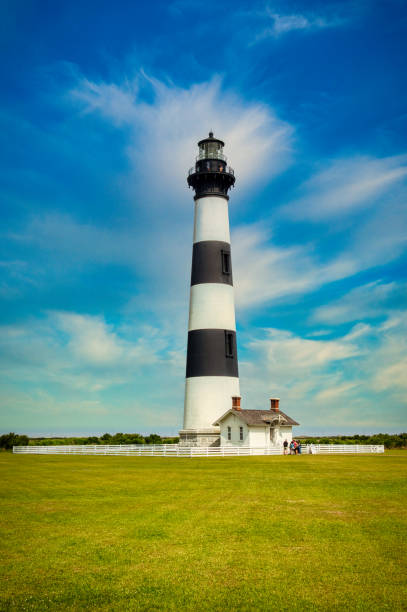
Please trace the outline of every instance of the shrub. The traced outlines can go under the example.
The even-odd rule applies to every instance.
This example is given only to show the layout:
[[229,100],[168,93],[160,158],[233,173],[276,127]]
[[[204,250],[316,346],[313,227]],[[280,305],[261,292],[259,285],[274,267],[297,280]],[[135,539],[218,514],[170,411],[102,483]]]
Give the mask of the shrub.
[[19,435],[14,433],[13,431],[8,434],[3,434],[0,438],[0,448],[7,450],[11,450],[15,446],[27,446],[29,442],[29,438],[25,435]]

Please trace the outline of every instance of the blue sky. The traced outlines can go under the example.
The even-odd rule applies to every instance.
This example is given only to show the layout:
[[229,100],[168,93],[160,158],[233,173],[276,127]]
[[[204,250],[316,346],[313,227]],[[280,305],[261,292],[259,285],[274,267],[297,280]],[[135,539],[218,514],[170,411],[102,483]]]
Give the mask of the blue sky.
[[24,2],[16,0],[1,5],[3,63],[0,67],[3,94],[0,108],[2,233],[0,263],[1,331],[0,430],[34,434],[97,434],[120,431],[176,433],[182,423],[193,212],[192,192],[187,189],[186,175],[196,153],[196,143],[211,129],[226,142],[225,152],[238,178],[229,203],[230,209],[242,401],[245,408],[267,408],[269,396],[280,396],[282,409],[301,423],[300,433],[398,432],[406,429],[407,353],[406,247],[407,227],[407,86],[405,80],[407,12],[405,2],[191,2]]

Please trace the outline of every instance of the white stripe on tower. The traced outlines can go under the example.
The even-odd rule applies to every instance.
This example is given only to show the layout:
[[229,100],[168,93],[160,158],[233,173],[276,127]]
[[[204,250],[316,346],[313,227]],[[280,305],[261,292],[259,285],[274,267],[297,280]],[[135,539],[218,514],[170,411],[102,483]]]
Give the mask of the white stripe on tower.
[[187,183],[195,189],[194,239],[192,263],[184,413],[184,428],[180,433],[181,444],[216,445],[220,429],[212,425],[231,405],[231,397],[240,395],[237,358],[234,295],[232,275],[227,191],[235,182],[233,170],[227,167],[222,150],[225,144],[210,133],[209,138],[199,142],[199,155],[195,166],[190,172]]
[[204,241],[213,240],[230,243],[229,221],[228,208],[228,200],[225,198],[207,196],[207,197],[197,199],[195,202],[194,227],[194,236],[193,243]]
[[191,286],[190,295],[190,301],[189,322],[188,331],[203,329],[220,329],[236,331],[235,319],[234,296],[234,291],[233,286],[217,283],[202,283]]

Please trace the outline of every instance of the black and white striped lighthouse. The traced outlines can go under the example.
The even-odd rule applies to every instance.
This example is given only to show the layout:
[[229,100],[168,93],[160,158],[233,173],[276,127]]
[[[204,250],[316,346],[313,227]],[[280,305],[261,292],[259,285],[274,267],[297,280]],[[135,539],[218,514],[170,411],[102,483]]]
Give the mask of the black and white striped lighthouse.
[[190,446],[209,446],[219,444],[219,429],[212,424],[231,407],[232,398],[240,395],[239,385],[234,298],[228,211],[228,192],[235,182],[234,170],[228,166],[223,152],[224,142],[218,139],[210,132],[208,137],[198,143],[199,151],[195,165],[189,172],[188,183],[195,191],[195,208],[187,355],[183,430],[180,431],[180,444]]

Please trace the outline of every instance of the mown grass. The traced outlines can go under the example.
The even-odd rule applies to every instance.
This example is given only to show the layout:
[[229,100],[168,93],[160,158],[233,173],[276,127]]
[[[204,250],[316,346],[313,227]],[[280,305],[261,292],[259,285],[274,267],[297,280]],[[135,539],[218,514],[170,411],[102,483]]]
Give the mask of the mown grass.
[[186,459],[167,458],[28,456],[0,453],[2,550],[0,610],[364,610],[403,610],[406,604],[406,484],[407,452],[392,452],[379,456],[318,456]]

